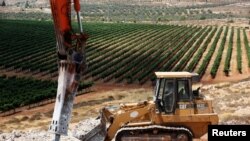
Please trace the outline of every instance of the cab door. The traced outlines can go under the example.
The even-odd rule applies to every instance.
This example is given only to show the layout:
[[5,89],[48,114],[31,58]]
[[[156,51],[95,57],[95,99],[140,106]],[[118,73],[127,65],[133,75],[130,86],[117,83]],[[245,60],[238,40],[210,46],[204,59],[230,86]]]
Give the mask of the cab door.
[[160,111],[164,111],[167,115],[168,114],[174,113],[175,109],[176,101],[175,84],[173,79],[159,79],[157,83],[158,88],[156,90],[156,94],[157,92],[156,98],[157,104],[160,109]]

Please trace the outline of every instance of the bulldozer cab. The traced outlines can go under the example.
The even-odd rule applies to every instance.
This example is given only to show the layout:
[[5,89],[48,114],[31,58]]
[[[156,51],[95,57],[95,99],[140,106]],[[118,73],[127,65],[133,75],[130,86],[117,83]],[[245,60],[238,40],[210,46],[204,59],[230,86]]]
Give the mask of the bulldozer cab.
[[157,72],[155,73],[157,77],[155,91],[155,103],[159,112],[165,112],[166,114],[170,114],[175,112],[176,107],[179,106],[177,103],[182,102],[192,102],[194,98],[193,92],[192,89],[192,81],[195,77],[196,79],[198,75],[197,73],[181,72]]

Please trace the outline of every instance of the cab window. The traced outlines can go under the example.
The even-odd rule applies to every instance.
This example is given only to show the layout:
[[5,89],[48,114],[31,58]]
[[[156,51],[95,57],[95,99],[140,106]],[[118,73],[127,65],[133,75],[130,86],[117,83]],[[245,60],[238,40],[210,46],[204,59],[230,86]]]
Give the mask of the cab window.
[[189,100],[190,96],[189,92],[189,88],[188,81],[186,80],[178,80],[178,85],[177,83],[178,86],[177,91],[178,89],[178,93],[179,101],[185,101]]

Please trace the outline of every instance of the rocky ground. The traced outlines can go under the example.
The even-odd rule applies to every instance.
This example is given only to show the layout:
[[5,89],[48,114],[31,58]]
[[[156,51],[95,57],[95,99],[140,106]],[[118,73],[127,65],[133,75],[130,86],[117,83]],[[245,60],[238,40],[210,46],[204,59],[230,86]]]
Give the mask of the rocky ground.
[[250,81],[242,81],[244,82],[234,83],[223,83],[214,85],[210,85],[206,86],[202,89],[205,96],[209,99],[213,100],[214,110],[219,114],[220,124],[250,124]]
[[[106,131],[101,129],[105,129],[106,128],[101,128],[101,123],[99,119],[92,118],[88,118],[90,119],[87,119],[78,123],[75,127],[72,132],[74,137],[75,137],[81,140],[86,140],[88,136],[89,137],[91,137],[86,135],[92,134],[95,137],[91,139],[93,140],[91,141],[101,141],[105,139],[105,136],[100,136],[103,134],[98,134],[100,132],[102,133],[106,133],[102,131]],[[91,133],[89,132],[92,131]],[[98,133],[96,134],[94,133]]]
[[[202,92],[206,98],[212,100],[215,112],[219,115],[220,124],[250,124],[250,83],[249,79],[244,81],[235,83],[223,83],[210,85],[206,85],[202,86]],[[77,141],[76,137],[80,138],[82,134],[86,133],[95,126],[98,122],[94,119],[89,119],[89,117],[96,117],[96,114],[92,115],[88,112],[93,112],[93,110],[89,110],[89,106],[94,107],[98,109],[103,106],[111,105],[124,102],[140,101],[149,98],[152,93],[152,89],[144,88],[130,88],[126,87],[122,88],[113,90],[109,88],[102,92],[94,93],[89,95],[83,96],[84,100],[79,100],[80,103],[77,103],[75,107],[74,112],[79,114],[73,114],[73,121],[75,121],[75,118],[79,119],[81,116],[81,120],[77,120],[73,125],[72,123],[67,137],[63,136],[61,141]],[[46,132],[48,124],[47,124],[42,128],[35,127],[32,129],[20,130],[18,127],[13,130],[9,132],[4,131],[4,127],[0,129],[0,141],[46,141],[54,139],[54,134]],[[7,122],[3,122],[5,128],[8,128],[9,126],[13,126],[13,123]],[[20,125],[25,124],[25,126],[30,126],[26,121],[24,122],[21,121],[16,124]],[[44,119],[42,117],[35,122],[41,122],[44,120],[48,120],[48,118]],[[108,98],[113,99],[110,101],[101,100]],[[94,102],[98,96],[99,100]],[[49,107],[53,108],[53,105]],[[85,104],[87,101],[88,105]],[[79,117],[76,116],[79,115]]]
[[[36,130],[24,131],[26,132],[14,130],[13,132],[9,133],[4,133],[0,134],[0,141],[52,141],[54,137],[54,134],[48,132],[43,130]],[[63,136],[61,137],[61,141],[80,141],[74,137],[73,137],[71,132],[70,131],[68,136]]]
[[[10,133],[0,133],[0,141],[51,141],[53,140],[55,135],[54,134],[44,130],[32,129],[33,130],[25,131],[14,130]],[[77,125],[73,127],[73,129],[68,131],[68,136],[61,136],[61,141],[80,141],[78,140],[84,138],[84,134],[85,136],[88,132],[98,126],[100,123],[101,122],[97,119],[93,118],[89,118],[76,124]],[[97,141],[101,141],[102,139],[103,138],[99,136],[95,136],[95,140]]]

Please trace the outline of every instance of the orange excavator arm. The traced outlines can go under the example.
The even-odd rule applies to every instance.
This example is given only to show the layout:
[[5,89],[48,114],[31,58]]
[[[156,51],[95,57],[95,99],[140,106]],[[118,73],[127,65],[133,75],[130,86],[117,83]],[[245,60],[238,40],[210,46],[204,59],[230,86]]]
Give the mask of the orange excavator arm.
[[78,85],[80,80],[81,73],[86,69],[85,48],[87,37],[88,37],[83,31],[80,14],[80,5],[79,0],[73,0],[74,8],[76,12],[78,23],[79,29],[78,33],[74,32],[71,25],[71,4],[72,4],[71,0],[50,0],[52,16],[53,17],[54,27],[56,37],[58,58],[58,67],[59,71],[57,93],[52,122],[49,128],[49,131],[55,133],[55,141],[60,141],[60,135],[67,135],[69,121],[70,121],[74,98],[77,92]]
[[60,57],[66,56],[64,55],[67,55],[68,48],[69,49],[73,47],[72,42],[73,40],[77,40],[77,44],[84,44],[87,38],[87,34],[83,34],[83,32],[80,15],[80,5],[79,0],[74,0],[74,8],[76,12],[79,28],[80,32],[79,34],[75,33],[73,33],[71,23],[71,0],[50,0],[52,16],[53,16],[54,26],[56,37],[59,55],[61,55]]

